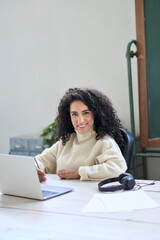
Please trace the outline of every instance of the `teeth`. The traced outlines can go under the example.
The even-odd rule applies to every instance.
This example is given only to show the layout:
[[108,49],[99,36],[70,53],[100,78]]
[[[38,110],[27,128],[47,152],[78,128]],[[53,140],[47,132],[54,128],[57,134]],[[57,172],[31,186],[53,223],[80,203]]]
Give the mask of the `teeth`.
[[79,127],[85,127],[87,125],[79,125]]

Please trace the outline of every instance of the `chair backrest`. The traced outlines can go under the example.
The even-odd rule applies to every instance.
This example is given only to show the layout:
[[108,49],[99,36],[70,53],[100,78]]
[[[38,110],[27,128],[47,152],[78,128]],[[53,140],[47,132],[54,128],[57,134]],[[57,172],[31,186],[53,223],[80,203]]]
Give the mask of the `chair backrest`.
[[124,147],[122,148],[121,149],[123,155],[126,161],[127,165],[127,171],[128,173],[131,165],[132,155],[134,140],[134,139],[131,133],[128,131],[124,129],[120,129],[123,137],[124,139]]

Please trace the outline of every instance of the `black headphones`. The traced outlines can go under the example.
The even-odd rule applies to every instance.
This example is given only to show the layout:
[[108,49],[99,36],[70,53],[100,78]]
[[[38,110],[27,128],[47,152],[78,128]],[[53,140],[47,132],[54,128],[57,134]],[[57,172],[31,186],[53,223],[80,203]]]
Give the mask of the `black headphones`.
[[[133,176],[131,174],[127,173],[123,173],[118,177],[112,178],[104,180],[98,183],[98,187],[99,191],[104,191],[102,192],[110,191],[123,190],[121,189],[128,190],[132,189],[135,185],[135,180]],[[113,186],[107,187],[102,187],[103,185],[113,182],[117,182],[115,181],[120,181],[118,182],[122,184],[120,185]]]

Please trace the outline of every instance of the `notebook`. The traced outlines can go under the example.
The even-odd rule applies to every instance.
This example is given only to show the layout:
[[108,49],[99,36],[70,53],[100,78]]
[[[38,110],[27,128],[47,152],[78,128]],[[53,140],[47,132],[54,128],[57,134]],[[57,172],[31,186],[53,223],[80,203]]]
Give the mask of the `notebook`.
[[58,196],[62,194],[67,193],[73,190],[73,188],[64,186],[59,186],[49,185],[45,183],[43,184],[39,182],[39,180],[35,164],[34,159],[33,157],[25,156],[14,155],[4,154],[0,154],[0,192],[4,194],[16,196],[21,197],[30,198],[40,200],[44,200]]

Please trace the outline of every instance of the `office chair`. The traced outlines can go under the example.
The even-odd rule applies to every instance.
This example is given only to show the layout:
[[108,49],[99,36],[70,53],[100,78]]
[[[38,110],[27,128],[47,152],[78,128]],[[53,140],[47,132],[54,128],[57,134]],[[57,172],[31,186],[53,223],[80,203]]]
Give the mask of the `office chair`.
[[131,133],[128,131],[124,129],[120,129],[123,137],[124,139],[124,145],[122,149],[121,147],[121,151],[126,161],[127,165],[127,171],[125,172],[129,172],[129,170],[131,165],[132,155],[134,140],[134,139]]

